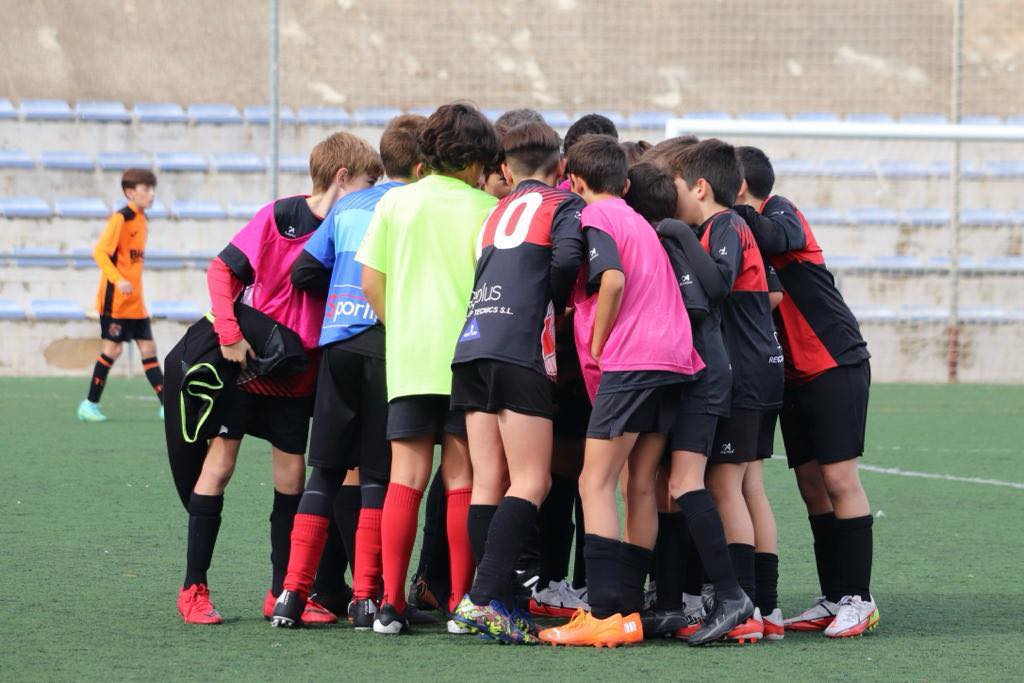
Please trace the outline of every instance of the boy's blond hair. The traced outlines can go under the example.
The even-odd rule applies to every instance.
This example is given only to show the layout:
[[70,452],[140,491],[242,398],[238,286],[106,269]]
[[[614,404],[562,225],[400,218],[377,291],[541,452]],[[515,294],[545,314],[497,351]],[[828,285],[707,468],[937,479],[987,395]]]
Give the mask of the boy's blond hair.
[[310,153],[309,168],[315,194],[326,191],[334,181],[337,172],[342,168],[348,169],[349,178],[366,174],[374,178],[384,175],[384,169],[378,152],[366,141],[348,132],[339,132],[331,135],[317,144]]

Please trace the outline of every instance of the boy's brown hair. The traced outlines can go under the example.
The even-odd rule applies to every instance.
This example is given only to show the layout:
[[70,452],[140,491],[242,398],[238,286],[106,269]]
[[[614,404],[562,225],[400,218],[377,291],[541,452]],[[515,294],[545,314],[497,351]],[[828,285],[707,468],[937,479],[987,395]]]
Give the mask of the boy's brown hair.
[[139,168],[130,168],[125,170],[122,176],[121,183],[122,190],[134,189],[139,185],[147,185],[155,188],[157,184],[156,176],[151,170]]
[[628,164],[632,167],[640,162],[644,154],[652,148],[652,144],[644,140],[638,141],[627,141],[620,143],[627,156]]
[[341,168],[346,168],[350,178],[365,174],[375,178],[385,173],[380,156],[368,142],[350,133],[338,132],[317,143],[310,154],[309,161],[310,176],[313,182],[313,193],[325,192],[334,181],[336,175]]
[[734,205],[743,180],[742,168],[734,147],[716,138],[710,138],[689,146],[679,152],[677,160],[681,168],[680,177],[692,188],[699,178],[703,178],[713,190],[715,203],[729,208]]
[[625,151],[620,146],[616,138],[601,134],[587,134],[569,148],[567,173],[581,178],[593,192],[621,196],[625,187],[628,175],[628,163]]
[[649,162],[641,162],[631,167],[628,175],[630,182],[629,188],[624,197],[625,201],[638,213],[653,225],[665,219],[674,217],[676,211],[678,195],[673,178],[666,169]]
[[389,178],[412,178],[416,166],[422,162],[422,153],[419,146],[418,137],[427,120],[424,116],[413,114],[404,114],[391,119],[381,136],[380,145],[380,154],[384,169]]
[[498,157],[500,144],[498,136],[492,124],[478,109],[468,103],[457,102],[439,107],[428,119],[419,136],[419,143],[427,167],[438,172],[445,173],[462,171],[476,162],[485,166],[493,164]]
[[653,163],[666,169],[674,176],[683,177],[680,155],[691,146],[700,142],[695,135],[684,135],[666,139],[652,147],[643,154],[641,161]]
[[545,174],[555,170],[561,159],[561,141],[556,131],[544,122],[522,123],[510,129],[502,137],[502,148],[505,158],[515,176],[530,176],[539,172]]

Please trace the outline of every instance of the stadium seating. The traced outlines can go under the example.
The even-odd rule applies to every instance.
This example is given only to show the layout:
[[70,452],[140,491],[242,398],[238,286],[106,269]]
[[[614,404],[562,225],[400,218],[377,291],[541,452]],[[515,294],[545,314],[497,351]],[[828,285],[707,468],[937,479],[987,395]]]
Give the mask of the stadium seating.
[[24,309],[20,303],[14,300],[8,299],[0,299],[0,319],[13,320],[23,319],[25,315]]
[[121,171],[131,168],[153,168],[153,159],[148,155],[137,152],[100,152],[97,156],[97,164],[102,171]]
[[46,169],[65,170],[81,170],[90,171],[95,168],[95,162],[92,157],[83,152],[77,151],[45,151],[40,153],[40,161],[42,168]]
[[0,119],[17,119],[17,112],[9,98],[0,98]]
[[[269,125],[271,117],[270,107],[265,105],[245,106],[242,114],[246,123],[254,125]],[[282,124],[288,125],[295,124],[297,119],[292,108],[285,106],[279,106],[279,119]]]
[[300,107],[298,111],[298,122],[305,124],[331,126],[347,126],[351,121],[351,117],[347,111],[340,107],[330,107],[309,106],[305,107]]
[[21,150],[0,150],[0,169],[30,169],[35,168],[35,162],[29,153]]
[[241,115],[233,105],[227,104],[194,104],[189,106],[187,114],[189,122],[195,124],[238,124],[242,123],[242,119]]
[[136,103],[133,109],[134,119],[140,123],[185,123],[187,119],[183,110],[180,105],[173,103]]
[[83,307],[71,299],[34,299],[29,302],[28,311],[30,316],[36,319],[47,320],[74,320],[83,319],[85,315]]
[[104,219],[110,215],[111,209],[100,198],[58,198],[55,202],[55,215],[70,218],[85,218]]
[[125,107],[123,103],[114,101],[81,101],[76,104],[75,111],[76,117],[81,121],[116,122],[127,122],[131,121],[131,115]]
[[356,125],[365,126],[386,126],[389,121],[403,112],[399,109],[391,107],[362,107],[353,110],[353,120]]
[[54,99],[26,99],[21,101],[20,106],[21,117],[25,120],[65,121],[75,119],[74,113],[66,101]]
[[49,217],[52,213],[49,205],[43,200],[37,197],[0,197],[0,215],[9,218],[34,218]]

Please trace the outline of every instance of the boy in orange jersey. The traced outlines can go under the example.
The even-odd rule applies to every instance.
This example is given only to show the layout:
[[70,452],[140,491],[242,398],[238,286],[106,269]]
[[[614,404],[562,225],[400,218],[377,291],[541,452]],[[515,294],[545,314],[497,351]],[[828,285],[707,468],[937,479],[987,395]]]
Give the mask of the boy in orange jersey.
[[163,376],[158,360],[149,317],[143,298],[142,276],[148,227],[145,211],[153,204],[157,179],[151,171],[144,169],[127,169],[122,177],[121,185],[128,202],[126,206],[112,214],[93,251],[93,257],[102,271],[97,298],[97,310],[100,316],[102,347],[93,371],[87,398],[80,403],[77,412],[78,419],[87,422],[103,422],[108,419],[101,411],[99,403],[110,368],[122,352],[124,343],[134,340],[138,346],[146,376],[162,402]]

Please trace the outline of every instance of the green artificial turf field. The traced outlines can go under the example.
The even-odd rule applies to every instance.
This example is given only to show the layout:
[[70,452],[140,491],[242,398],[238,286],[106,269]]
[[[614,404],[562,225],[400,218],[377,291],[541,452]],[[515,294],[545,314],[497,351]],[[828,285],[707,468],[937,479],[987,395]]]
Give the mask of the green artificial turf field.
[[[184,626],[174,608],[183,569],[186,517],[171,484],[156,407],[143,380],[112,379],[105,396],[106,425],[81,425],[73,417],[87,380],[77,379],[5,379],[0,381],[2,594],[0,668],[8,680],[137,680],[202,679],[276,680],[539,679],[809,680],[1010,680],[1024,676],[1021,566],[1024,561],[1024,387],[970,386],[877,386],[873,390],[865,466],[944,475],[933,479],[872,470],[861,473],[876,515],[873,589],[882,614],[879,630],[863,638],[834,643],[814,634],[787,635],[785,642],[693,649],[672,640],[612,650],[505,647],[447,635],[438,627],[398,638],[356,633],[343,626],[303,631],[273,630],[260,614],[269,579],[268,515],[272,495],[268,450],[262,442],[247,442],[228,493],[222,529],[210,576],[214,600],[227,622],[219,627]],[[767,482],[780,529],[780,603],[787,615],[806,606],[817,592],[808,525],[790,473],[778,457],[766,466]]]

